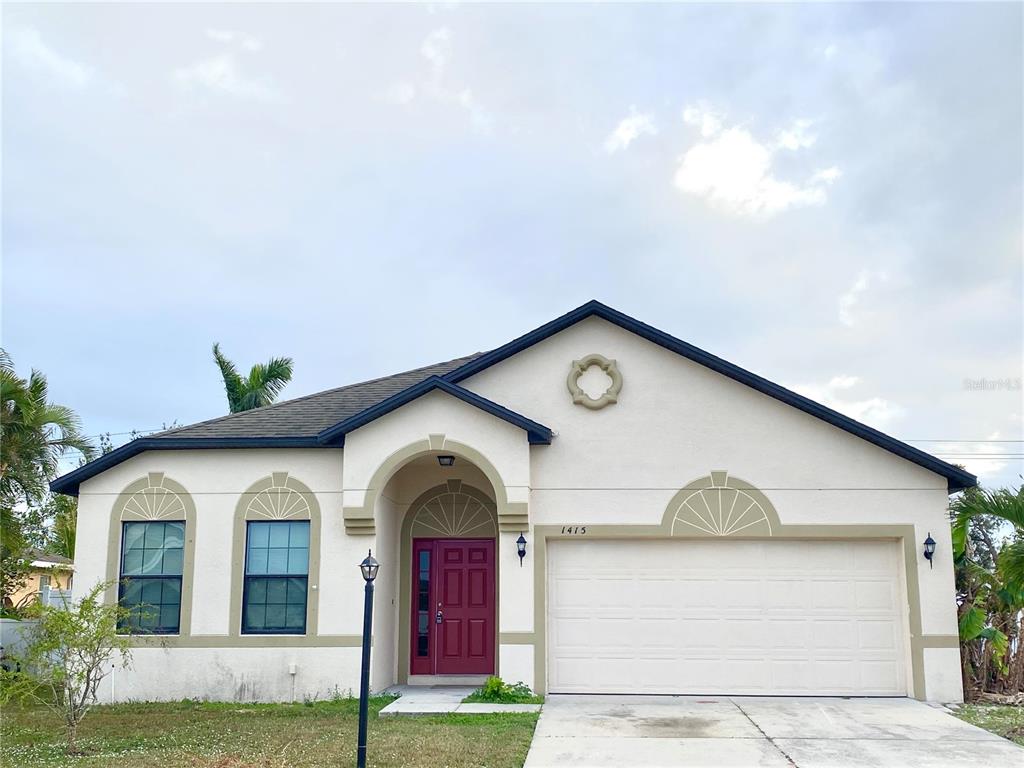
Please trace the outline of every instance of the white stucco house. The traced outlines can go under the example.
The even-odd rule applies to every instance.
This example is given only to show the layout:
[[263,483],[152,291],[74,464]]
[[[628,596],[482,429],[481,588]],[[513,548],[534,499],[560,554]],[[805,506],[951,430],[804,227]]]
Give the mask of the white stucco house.
[[[74,590],[79,594],[101,580],[120,582],[108,596],[140,609],[132,621],[134,666],[109,678],[104,699],[286,700],[358,689],[363,585],[357,566],[370,548],[381,564],[376,589],[371,686],[475,681],[493,673],[543,692],[567,692],[906,696],[941,701],[962,700],[953,570],[947,511],[948,494],[976,484],[972,475],[595,301],[591,302],[495,350],[188,426],[134,441],[53,482],[52,490],[80,497]],[[929,534],[937,544],[931,560],[922,551]]]

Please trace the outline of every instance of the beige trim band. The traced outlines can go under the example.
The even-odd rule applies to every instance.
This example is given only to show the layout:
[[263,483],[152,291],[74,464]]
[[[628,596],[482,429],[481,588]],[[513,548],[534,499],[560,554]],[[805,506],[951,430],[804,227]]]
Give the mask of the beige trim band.
[[130,638],[130,646],[137,648],[258,648],[324,647],[353,648],[361,647],[362,639],[360,635],[242,635],[238,636],[224,635],[197,635],[187,636],[165,635],[135,635]]

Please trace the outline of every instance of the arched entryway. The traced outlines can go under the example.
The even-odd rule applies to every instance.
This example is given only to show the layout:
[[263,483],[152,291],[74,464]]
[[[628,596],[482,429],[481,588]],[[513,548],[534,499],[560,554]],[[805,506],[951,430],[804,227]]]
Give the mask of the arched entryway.
[[481,679],[497,672],[498,638],[498,507],[488,475],[467,458],[457,455],[453,465],[444,465],[433,452],[410,459],[391,475],[378,497],[375,512],[379,555],[397,566],[378,603],[386,614],[375,637],[376,687],[382,687],[389,680],[400,683],[433,682],[438,678]]
[[497,521],[495,504],[483,491],[459,480],[451,480],[427,490],[410,505],[403,524],[401,561],[405,575],[400,581],[405,599],[399,615],[406,619],[406,627],[400,626],[400,637],[407,638],[408,654],[399,654],[399,664],[407,657],[409,675],[489,675],[495,672],[497,630],[496,551]]

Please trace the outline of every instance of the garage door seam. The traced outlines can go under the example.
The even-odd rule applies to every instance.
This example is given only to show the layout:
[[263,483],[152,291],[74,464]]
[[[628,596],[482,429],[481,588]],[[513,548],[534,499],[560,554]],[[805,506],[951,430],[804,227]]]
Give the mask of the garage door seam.
[[733,698],[729,700],[747,719],[754,727],[786,760],[791,766],[798,767],[794,760],[789,756],[787,752],[778,745],[745,711]]

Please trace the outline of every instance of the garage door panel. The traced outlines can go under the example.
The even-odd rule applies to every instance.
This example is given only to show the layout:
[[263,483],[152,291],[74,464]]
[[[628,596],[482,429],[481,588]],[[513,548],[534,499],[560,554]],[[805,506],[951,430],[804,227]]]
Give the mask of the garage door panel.
[[[906,695],[904,610],[900,610],[898,545],[894,542],[866,541],[853,542],[762,540],[738,541],[553,541],[549,546],[548,627],[548,687],[552,692]],[[859,574],[854,564],[864,564],[871,572]]]

